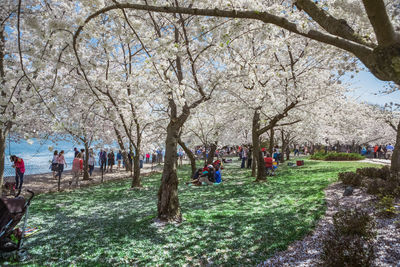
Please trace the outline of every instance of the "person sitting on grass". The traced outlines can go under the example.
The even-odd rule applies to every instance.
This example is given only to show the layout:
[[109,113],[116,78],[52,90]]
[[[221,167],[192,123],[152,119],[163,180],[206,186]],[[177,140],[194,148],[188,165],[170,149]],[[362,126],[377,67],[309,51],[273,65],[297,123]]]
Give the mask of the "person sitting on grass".
[[[205,165],[203,169],[198,169],[193,177],[191,182],[187,183],[190,184],[192,184],[197,186],[201,186],[204,183],[208,185],[212,185],[214,180],[214,171],[209,169],[211,168],[209,167],[211,166],[212,169],[212,165],[209,165],[209,166]],[[212,179],[209,178],[212,176]]]
[[200,175],[202,174],[202,170],[204,169],[201,168],[197,169],[197,171],[193,174],[192,178],[192,182],[199,179]]
[[232,159],[230,159],[222,158],[223,163],[232,163]]
[[222,182],[221,176],[221,172],[219,167],[216,167],[215,173],[214,178],[215,176],[215,183],[219,184],[220,183]]
[[223,165],[221,161],[218,159],[216,161],[215,160],[213,164],[212,164],[215,169],[218,167],[218,169],[222,169],[221,170],[223,169]]
[[267,155],[264,159],[266,172],[267,172],[267,175],[271,176],[275,175],[273,165],[274,160],[270,155],[268,152]]

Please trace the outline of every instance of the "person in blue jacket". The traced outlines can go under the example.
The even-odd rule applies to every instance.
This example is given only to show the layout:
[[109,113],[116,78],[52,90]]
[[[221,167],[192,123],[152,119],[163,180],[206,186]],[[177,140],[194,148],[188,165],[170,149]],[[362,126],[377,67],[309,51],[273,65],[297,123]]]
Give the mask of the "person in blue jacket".
[[221,172],[219,167],[217,166],[215,170],[214,176],[215,180],[215,183],[221,183],[222,181],[221,176]]

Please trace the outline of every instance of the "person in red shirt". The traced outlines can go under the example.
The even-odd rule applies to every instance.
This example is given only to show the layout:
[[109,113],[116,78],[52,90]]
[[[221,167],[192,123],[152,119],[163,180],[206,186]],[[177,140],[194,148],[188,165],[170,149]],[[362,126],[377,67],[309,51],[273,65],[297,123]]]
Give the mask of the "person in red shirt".
[[274,160],[270,155],[268,152],[267,155],[264,159],[265,165],[265,166],[267,174],[268,175],[273,176],[271,175],[275,175],[273,165]]
[[16,179],[16,184],[15,188],[21,191],[23,182],[23,178],[25,171],[25,167],[23,159],[18,157],[14,155],[13,154],[10,158],[10,160],[13,164],[12,167],[15,168],[16,172],[15,181]]
[[378,150],[379,146],[377,145],[375,145],[374,150],[374,158],[377,158]]

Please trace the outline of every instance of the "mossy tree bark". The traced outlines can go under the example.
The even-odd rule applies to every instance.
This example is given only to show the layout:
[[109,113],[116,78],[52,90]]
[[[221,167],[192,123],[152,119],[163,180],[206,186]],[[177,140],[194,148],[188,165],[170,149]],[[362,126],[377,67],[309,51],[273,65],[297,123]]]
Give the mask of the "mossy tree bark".
[[140,168],[140,150],[136,150],[135,153],[135,155],[133,159],[133,175],[132,179],[131,188],[140,188],[142,185],[141,186]]
[[272,126],[270,129],[269,142],[269,146],[268,151],[271,156],[273,155],[274,147],[274,140],[275,132]]
[[[261,181],[266,180],[266,174],[264,160],[262,154],[260,143],[260,113],[261,107],[257,107],[254,112],[253,116],[252,131],[252,135],[253,157],[253,161],[257,167],[256,172],[254,171],[254,176],[256,177],[256,181]],[[252,168],[252,176],[253,174],[253,169],[255,170],[255,166],[253,167]]]
[[161,184],[160,188],[158,192],[158,218],[163,221],[174,221],[179,222],[182,220],[182,216],[179,204],[178,193],[177,161],[177,149],[178,137],[180,128],[178,124],[171,121],[167,128],[167,134],[165,146],[165,158],[163,171],[161,180]]
[[209,164],[212,164],[214,160],[215,154],[217,147],[217,142],[213,143],[211,143],[210,148],[210,150],[208,155],[207,162],[205,163]]
[[89,167],[88,163],[89,157],[89,149],[90,145],[86,138],[84,140],[85,153],[84,162],[83,166],[84,164],[83,180],[89,180]]

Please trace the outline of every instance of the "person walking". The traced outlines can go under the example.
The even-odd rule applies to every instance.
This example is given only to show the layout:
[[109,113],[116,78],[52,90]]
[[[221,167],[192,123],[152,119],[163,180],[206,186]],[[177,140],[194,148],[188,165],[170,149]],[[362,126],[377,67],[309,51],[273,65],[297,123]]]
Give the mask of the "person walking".
[[179,165],[177,166],[182,166],[183,164],[183,152],[181,148],[178,152],[178,156],[179,162],[178,160]]
[[367,150],[365,146],[362,146],[361,153],[362,156],[366,156],[367,154]]
[[89,169],[89,174],[91,177],[94,169],[95,163],[95,160],[96,162],[95,157],[93,152],[90,152],[88,161]]
[[379,146],[376,144],[374,147],[374,158],[377,158],[378,150]]
[[[299,156],[299,146],[297,143],[295,146],[294,153],[294,157]],[[326,149],[327,151],[327,146]]]
[[241,156],[241,160],[242,160],[241,164],[241,168],[245,168],[245,163],[247,159],[247,156],[248,152],[246,148],[244,146],[242,149]]
[[381,158],[382,154],[383,150],[382,152],[382,146],[378,146],[377,153],[377,158]]
[[64,164],[66,168],[67,166],[67,164],[64,157],[64,150],[61,150],[59,154],[57,159],[58,167],[58,171],[56,177],[58,176],[58,179],[61,180],[61,176],[64,169]]
[[117,164],[118,162],[117,170],[120,171],[121,164],[122,160],[122,155],[121,150],[119,150],[116,156],[117,158]]
[[110,151],[112,152],[108,153],[108,160],[109,172],[110,172],[114,171],[111,169],[113,169],[113,165],[115,165],[115,156],[112,150]]
[[252,154],[253,152],[251,147],[248,152],[247,163],[247,168],[251,168],[252,164],[252,156],[253,156]]
[[393,154],[394,148],[390,143],[386,146],[386,153],[385,158],[391,160]]
[[55,150],[53,155],[52,164],[51,162],[51,167],[53,178],[54,179],[56,179],[56,174],[58,170],[58,152],[59,151]]
[[146,153],[146,163],[148,164],[150,161],[150,153]]
[[78,154],[79,152],[77,148],[75,146],[74,151],[74,159]]
[[106,168],[107,156],[107,152],[106,154],[105,150],[101,149],[99,153],[99,163],[102,171],[105,172],[106,172]]
[[18,189],[19,193],[17,194],[19,194],[22,188],[24,174],[25,172],[25,167],[23,159],[18,157],[14,155],[13,154],[10,158],[10,161],[13,163],[12,166],[15,170],[16,171],[15,178],[16,183],[15,188]]
[[139,168],[143,168],[143,165],[145,156],[142,154],[140,154],[139,164],[140,162],[139,167]]
[[72,179],[69,183],[70,186],[75,180],[75,185],[78,186],[79,175],[81,167],[82,158],[81,153],[78,153],[74,159],[72,163]]

